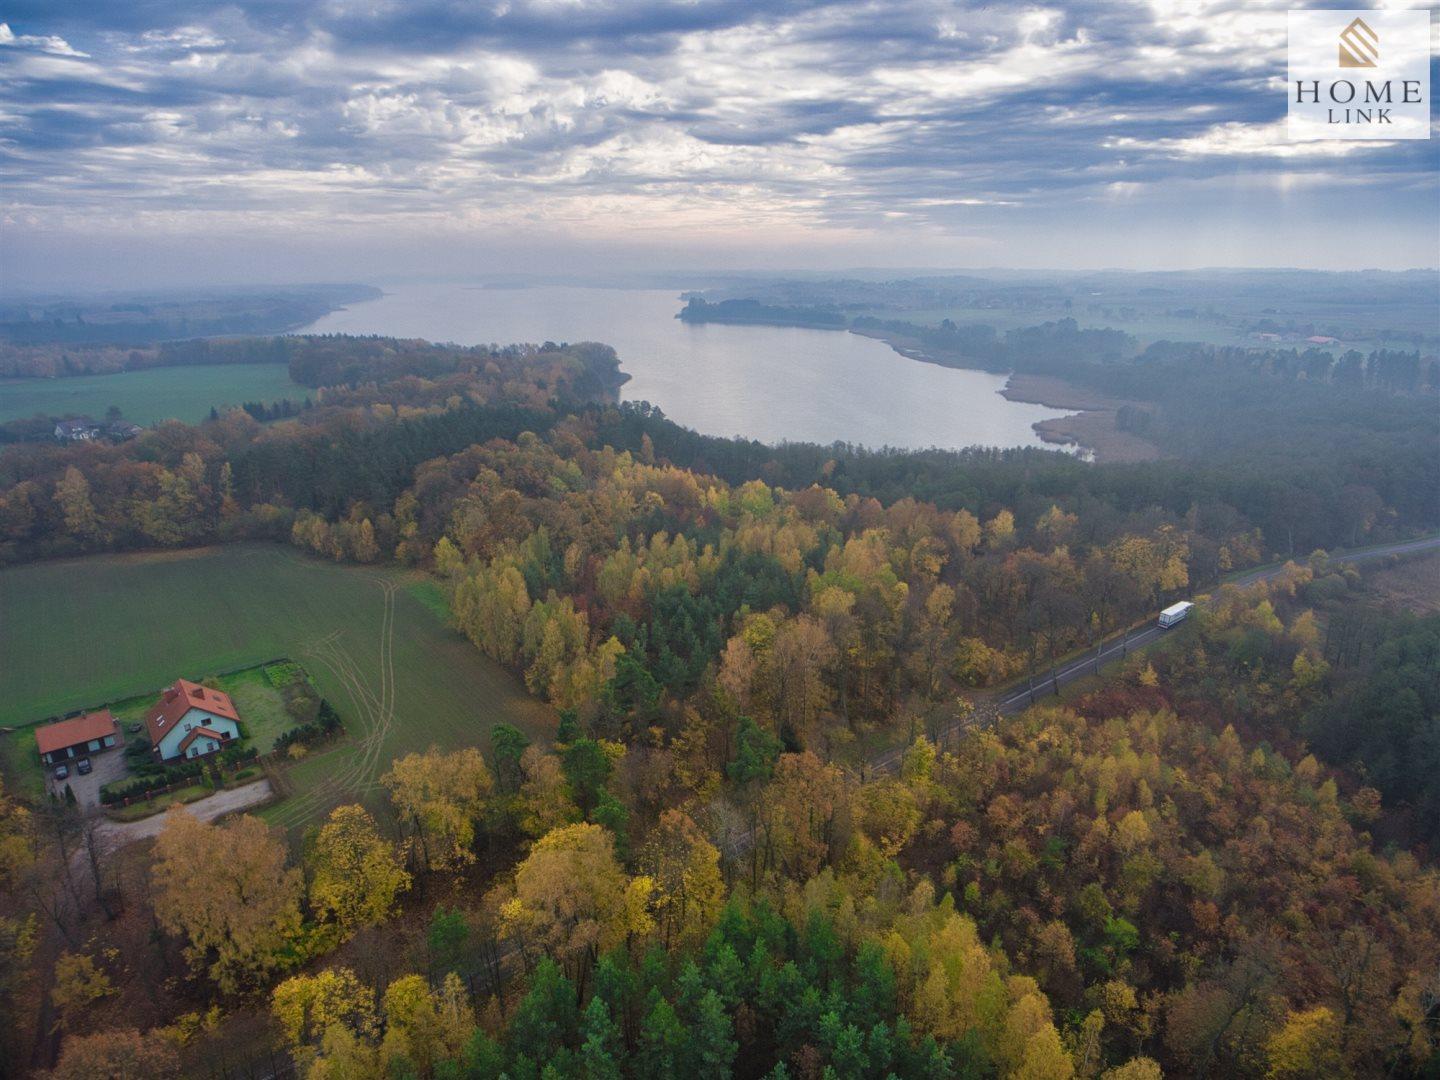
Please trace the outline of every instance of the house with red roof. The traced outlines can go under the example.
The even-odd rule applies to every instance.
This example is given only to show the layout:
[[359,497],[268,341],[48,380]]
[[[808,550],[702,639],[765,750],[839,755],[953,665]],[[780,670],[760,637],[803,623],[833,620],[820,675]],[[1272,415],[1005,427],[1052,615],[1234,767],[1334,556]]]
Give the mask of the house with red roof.
[[115,746],[120,741],[117,723],[108,708],[91,712],[37,728],[35,734],[37,749],[43,761],[48,765],[58,764]]
[[162,693],[161,698],[145,719],[154,754],[162,761],[199,757],[219,751],[240,737],[239,716],[229,695],[181,678]]

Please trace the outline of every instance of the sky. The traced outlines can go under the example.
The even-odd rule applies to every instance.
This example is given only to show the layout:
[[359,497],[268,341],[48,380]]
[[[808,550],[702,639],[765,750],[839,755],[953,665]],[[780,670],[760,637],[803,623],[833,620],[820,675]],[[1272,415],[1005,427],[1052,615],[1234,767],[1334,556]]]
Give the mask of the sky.
[[0,34],[0,287],[106,287],[482,275],[808,267],[1186,268],[1204,266],[1419,267],[1440,259],[1440,141],[1290,143],[1286,138],[1286,9],[1291,3],[1171,0],[1050,4],[786,0],[262,0],[227,4],[189,0],[7,0]]

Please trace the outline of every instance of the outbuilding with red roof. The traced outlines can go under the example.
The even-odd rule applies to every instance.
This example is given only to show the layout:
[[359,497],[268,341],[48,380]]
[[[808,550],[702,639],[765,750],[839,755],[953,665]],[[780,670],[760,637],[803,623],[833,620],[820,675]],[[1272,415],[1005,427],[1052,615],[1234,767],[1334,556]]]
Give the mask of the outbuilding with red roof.
[[58,764],[115,746],[120,742],[118,726],[108,707],[37,728],[35,734],[37,749],[43,761],[48,765]]
[[146,718],[147,729],[154,752],[160,761],[199,757],[219,750],[240,737],[239,716],[229,695],[184,679],[180,679],[165,690]]

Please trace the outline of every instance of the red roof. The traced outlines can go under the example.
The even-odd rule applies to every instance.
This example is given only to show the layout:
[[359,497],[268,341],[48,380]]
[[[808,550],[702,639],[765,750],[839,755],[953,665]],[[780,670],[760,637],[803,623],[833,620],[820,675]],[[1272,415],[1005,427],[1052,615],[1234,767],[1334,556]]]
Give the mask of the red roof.
[[199,708],[220,717],[227,718],[238,722],[239,718],[229,695],[217,690],[213,690],[180,678],[175,684],[165,690],[156,706],[147,717],[146,724],[152,746],[158,747],[161,739],[193,708]]
[[116,722],[108,708],[38,728],[35,733],[37,748],[42,755],[116,734]]
[[182,741],[179,747],[179,752],[183,755],[194,740],[203,735],[222,743],[226,742],[227,736],[210,728],[202,726],[192,729]]

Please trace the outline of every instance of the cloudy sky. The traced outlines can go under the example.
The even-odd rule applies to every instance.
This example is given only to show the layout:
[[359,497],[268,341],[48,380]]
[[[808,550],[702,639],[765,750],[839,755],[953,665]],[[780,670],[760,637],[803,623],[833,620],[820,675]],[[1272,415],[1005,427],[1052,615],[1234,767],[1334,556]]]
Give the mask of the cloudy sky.
[[1285,140],[1286,9],[1291,3],[1166,0],[1046,4],[789,0],[269,0],[224,4],[176,0],[8,0],[0,27],[0,266],[7,284],[121,285],[192,281],[386,279],[417,275],[730,267],[1181,267],[1211,265],[1394,267],[1435,265],[1440,227],[1440,141],[1294,144]]

